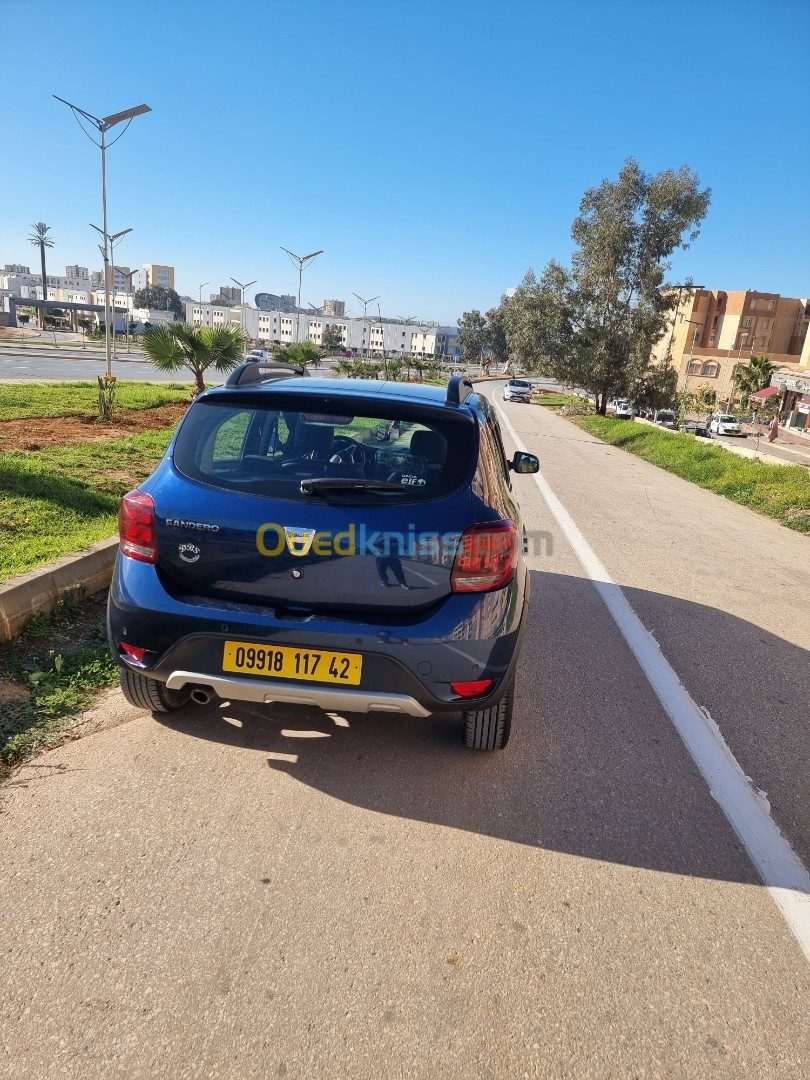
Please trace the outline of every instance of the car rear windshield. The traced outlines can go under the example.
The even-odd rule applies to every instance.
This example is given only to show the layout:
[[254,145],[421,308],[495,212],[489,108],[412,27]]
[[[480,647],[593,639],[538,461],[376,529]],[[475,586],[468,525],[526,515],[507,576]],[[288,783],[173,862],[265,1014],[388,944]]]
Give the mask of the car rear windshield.
[[[351,402],[351,409],[333,401],[307,401],[297,394],[294,401],[238,401],[229,396],[200,400],[193,405],[179,431],[173,454],[174,466],[188,478],[216,487],[256,495],[302,501],[318,498],[396,503],[442,498],[463,485],[472,468],[475,449],[475,425],[468,416],[463,423],[427,415],[417,407],[377,402]],[[302,481],[320,480],[314,495],[301,490]],[[349,490],[337,483],[330,487],[328,480],[359,482]],[[382,482],[388,490],[374,489]]]

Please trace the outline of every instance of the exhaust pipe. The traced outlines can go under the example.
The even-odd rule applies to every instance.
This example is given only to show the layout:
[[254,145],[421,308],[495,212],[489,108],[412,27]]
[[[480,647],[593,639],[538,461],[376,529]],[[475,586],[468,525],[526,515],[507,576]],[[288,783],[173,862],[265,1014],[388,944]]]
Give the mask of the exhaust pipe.
[[191,691],[191,698],[195,703],[203,705],[210,703],[212,699],[213,695],[209,688],[198,686]]

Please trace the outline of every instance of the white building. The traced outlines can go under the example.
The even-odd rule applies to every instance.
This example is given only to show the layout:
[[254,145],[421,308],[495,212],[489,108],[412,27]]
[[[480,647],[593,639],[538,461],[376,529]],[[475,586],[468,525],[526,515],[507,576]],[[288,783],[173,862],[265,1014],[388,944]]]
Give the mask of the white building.
[[242,325],[249,337],[260,345],[292,344],[298,341],[308,341],[320,346],[328,327],[340,329],[341,344],[335,348],[336,352],[351,350],[356,357],[376,356],[380,357],[445,355],[454,358],[458,355],[457,328],[438,326],[434,324],[408,324],[389,319],[330,317],[319,314],[292,313],[281,310],[267,310],[245,306],[225,307],[189,300],[185,304],[185,318],[188,323],[199,326]]

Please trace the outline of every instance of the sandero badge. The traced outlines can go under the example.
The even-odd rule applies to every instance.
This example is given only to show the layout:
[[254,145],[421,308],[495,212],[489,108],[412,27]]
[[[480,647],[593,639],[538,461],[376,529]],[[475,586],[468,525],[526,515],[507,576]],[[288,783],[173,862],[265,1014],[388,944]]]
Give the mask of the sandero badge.
[[[304,370],[271,361],[248,361],[229,375],[224,386],[205,391],[192,402],[162,462],[140,487],[123,498],[119,519],[120,550],[109,595],[108,638],[127,700],[156,713],[218,698],[261,703],[290,702],[337,712],[394,713],[423,718],[457,714],[466,746],[491,751],[507,745],[513,718],[516,669],[525,627],[529,588],[515,475],[538,471],[537,457],[519,451],[508,457],[493,408],[465,376],[453,376],[446,387],[310,377]],[[425,538],[455,537],[452,545]]]

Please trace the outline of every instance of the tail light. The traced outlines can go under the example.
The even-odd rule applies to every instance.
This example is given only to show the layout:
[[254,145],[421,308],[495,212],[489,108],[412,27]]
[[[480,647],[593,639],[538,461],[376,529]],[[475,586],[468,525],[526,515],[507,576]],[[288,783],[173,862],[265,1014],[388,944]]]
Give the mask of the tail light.
[[493,685],[494,679],[479,680],[464,682],[451,682],[450,686],[453,693],[460,697],[467,698],[481,697],[489,691]]
[[137,666],[144,666],[144,659],[147,652],[146,648],[136,647],[122,641],[119,646],[120,654],[130,663]]
[[135,560],[150,563],[157,563],[157,544],[156,521],[154,504],[151,496],[136,489],[124,496],[119,511],[119,531],[120,549],[123,554]]
[[462,535],[452,570],[451,583],[454,591],[490,591],[504,586],[513,578],[517,563],[518,551],[515,526],[509,520],[470,526]]

